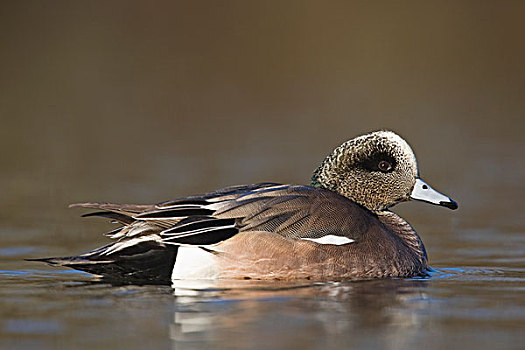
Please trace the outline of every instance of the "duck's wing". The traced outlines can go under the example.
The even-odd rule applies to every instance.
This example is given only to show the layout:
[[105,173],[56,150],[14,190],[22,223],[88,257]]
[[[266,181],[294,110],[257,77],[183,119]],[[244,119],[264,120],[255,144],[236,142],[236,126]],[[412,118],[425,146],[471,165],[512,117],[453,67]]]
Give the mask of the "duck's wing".
[[[348,199],[328,190],[306,186],[296,185],[267,184],[254,188],[246,188],[233,192],[208,194],[201,197],[192,197],[190,202],[183,199],[158,205],[156,210],[142,213],[136,216],[136,220],[159,220],[163,219],[180,220],[160,233],[164,243],[175,244],[205,245],[218,243],[231,237],[239,232],[261,231],[275,233],[291,239],[308,239],[323,243],[344,244],[358,240],[372,219],[372,214]],[[196,215],[189,215],[193,211]]]
[[105,235],[118,241],[112,249],[120,249],[129,245],[131,239],[144,239],[148,237],[159,242],[168,244],[205,245],[216,244],[229,238],[239,232],[261,231],[275,233],[288,238],[321,240],[327,236],[344,237],[353,241],[359,240],[360,236],[373,219],[371,213],[348,199],[328,190],[300,185],[285,185],[273,183],[263,183],[252,185],[233,186],[202,195],[185,197],[155,205],[139,205],[100,203],[79,203],[71,206],[104,210],[86,214],[83,216],[99,216],[109,218],[123,225]]

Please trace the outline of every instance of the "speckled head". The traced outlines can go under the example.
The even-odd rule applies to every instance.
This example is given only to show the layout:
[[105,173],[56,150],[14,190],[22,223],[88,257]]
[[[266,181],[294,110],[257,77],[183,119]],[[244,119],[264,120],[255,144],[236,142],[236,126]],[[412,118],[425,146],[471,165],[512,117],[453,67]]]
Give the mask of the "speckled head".
[[385,210],[397,203],[413,199],[421,200],[455,209],[457,205],[454,201],[434,190],[420,179],[415,155],[406,141],[394,132],[388,131],[376,131],[347,141],[333,151],[314,172],[311,182],[313,186],[325,188],[334,191],[375,212]]

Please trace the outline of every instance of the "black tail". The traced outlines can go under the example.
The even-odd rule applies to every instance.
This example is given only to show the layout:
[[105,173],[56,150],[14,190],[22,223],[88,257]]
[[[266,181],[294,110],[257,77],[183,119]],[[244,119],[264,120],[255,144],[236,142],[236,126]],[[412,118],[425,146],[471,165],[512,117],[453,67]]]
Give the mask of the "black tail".
[[109,254],[103,254],[111,245],[102,247],[83,255],[77,256],[34,259],[26,259],[30,261],[39,261],[47,263],[53,266],[64,266],[78,270],[101,276],[104,281],[121,284],[171,284],[171,275],[177,254],[178,246],[174,245],[165,245],[152,241],[145,241],[122,249]]

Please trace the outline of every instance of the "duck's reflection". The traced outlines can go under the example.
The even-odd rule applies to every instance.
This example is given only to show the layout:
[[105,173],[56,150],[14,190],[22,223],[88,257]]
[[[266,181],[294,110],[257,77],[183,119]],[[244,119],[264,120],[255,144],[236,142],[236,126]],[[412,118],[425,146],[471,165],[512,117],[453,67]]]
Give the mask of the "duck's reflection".
[[422,325],[418,311],[429,304],[425,294],[426,282],[422,280],[386,280],[313,284],[284,283],[255,281],[242,281],[210,285],[209,282],[177,282],[174,289],[177,296],[176,301],[174,320],[169,333],[175,343],[193,343],[203,345],[210,342],[216,345],[253,348],[254,342],[261,345],[271,340],[271,344],[279,344],[283,347],[311,347],[312,342],[324,341],[328,338],[343,346],[368,343],[379,346],[386,342],[400,345],[412,341]]

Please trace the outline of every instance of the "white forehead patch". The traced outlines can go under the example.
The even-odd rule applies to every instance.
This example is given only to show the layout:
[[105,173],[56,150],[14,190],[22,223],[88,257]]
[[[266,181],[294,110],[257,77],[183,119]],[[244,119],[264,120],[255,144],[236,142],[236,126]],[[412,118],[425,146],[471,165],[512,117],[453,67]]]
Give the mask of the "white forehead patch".
[[307,240],[320,244],[341,245],[348,244],[354,242],[354,240],[347,237],[334,235],[328,235],[318,238],[302,238],[303,240]]

